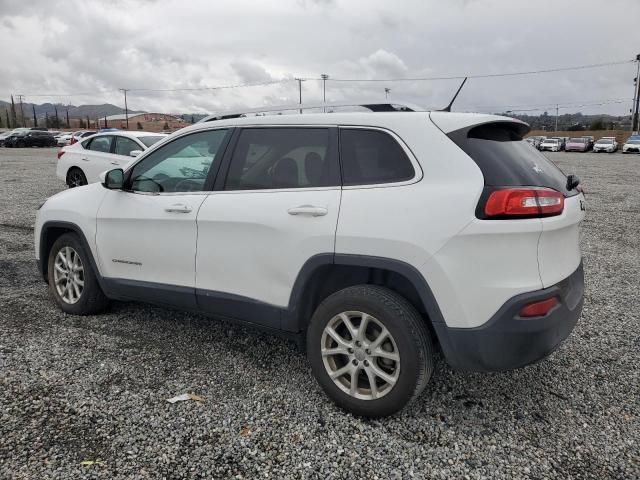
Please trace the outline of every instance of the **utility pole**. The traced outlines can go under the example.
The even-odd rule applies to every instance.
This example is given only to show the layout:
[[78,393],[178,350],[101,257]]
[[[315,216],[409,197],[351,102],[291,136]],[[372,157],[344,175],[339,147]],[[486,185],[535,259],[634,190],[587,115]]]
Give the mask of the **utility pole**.
[[128,112],[127,99],[127,92],[131,89],[126,89],[122,88],[118,90],[122,91],[124,93],[125,113],[126,125],[127,131],[129,128]]
[[26,127],[26,125],[23,108],[23,101],[24,95],[20,94],[18,94],[19,101],[21,114],[21,125],[22,127]]
[[634,80],[634,100],[631,127],[632,132],[637,132],[640,130],[639,119],[640,95],[640,54],[636,55],[637,70],[637,74]]
[[555,132],[559,131],[558,130],[558,120],[559,110],[559,106],[560,105],[556,104],[556,110],[555,127]]
[[[302,105],[302,82],[305,81],[304,79],[300,78],[296,78],[294,79],[298,82],[299,92],[299,104]],[[302,108],[300,108],[299,113],[302,114]]]
[[389,94],[391,90],[391,89],[387,87],[384,88],[385,94],[385,99],[388,99]]
[[323,112],[326,112],[326,108],[324,104],[326,104],[326,80],[330,77],[328,76],[330,75],[322,73],[324,74],[321,74],[321,78],[323,81]]

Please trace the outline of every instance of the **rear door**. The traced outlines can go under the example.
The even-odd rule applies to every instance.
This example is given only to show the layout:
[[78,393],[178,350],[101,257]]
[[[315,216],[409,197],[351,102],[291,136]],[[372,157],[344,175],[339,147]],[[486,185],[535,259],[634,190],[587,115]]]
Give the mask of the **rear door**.
[[262,127],[239,129],[232,143],[233,149],[220,173],[216,188],[205,200],[198,215],[198,244],[196,260],[196,290],[200,307],[222,315],[276,328],[281,327],[280,310],[287,307],[295,280],[305,262],[316,255],[333,253],[341,193],[337,147],[337,129],[328,127]]
[[114,161],[111,151],[113,136],[109,135],[100,135],[88,139],[82,142],[83,150],[78,150],[81,162],[81,167],[89,183],[97,182],[101,173],[108,170],[119,167],[118,163]]

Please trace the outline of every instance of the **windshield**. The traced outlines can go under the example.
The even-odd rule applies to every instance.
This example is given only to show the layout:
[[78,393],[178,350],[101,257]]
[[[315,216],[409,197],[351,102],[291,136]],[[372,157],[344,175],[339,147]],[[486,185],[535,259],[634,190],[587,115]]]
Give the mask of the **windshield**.
[[543,143],[556,143],[559,141],[556,139],[546,139],[548,140],[544,140]]
[[601,139],[596,142],[598,144],[612,144],[613,142],[613,140],[611,139]]
[[138,141],[139,140],[147,147],[149,147],[156,143],[162,139],[166,137],[163,136],[144,136],[142,137],[138,137]]
[[629,144],[640,144],[640,138],[636,139],[630,139],[626,142]]
[[585,141],[585,139],[583,138],[571,138],[569,141],[569,142],[574,143],[584,143]]

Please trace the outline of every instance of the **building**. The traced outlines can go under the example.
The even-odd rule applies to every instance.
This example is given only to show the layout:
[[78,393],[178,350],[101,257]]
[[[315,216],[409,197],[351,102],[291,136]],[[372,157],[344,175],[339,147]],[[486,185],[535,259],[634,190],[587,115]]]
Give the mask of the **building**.
[[[158,113],[130,113],[128,117],[129,130],[142,130],[155,132],[159,132],[167,130],[174,130],[185,127],[188,124],[182,119],[173,115]],[[127,127],[125,114],[116,114],[99,119],[100,128],[111,128],[126,129]]]

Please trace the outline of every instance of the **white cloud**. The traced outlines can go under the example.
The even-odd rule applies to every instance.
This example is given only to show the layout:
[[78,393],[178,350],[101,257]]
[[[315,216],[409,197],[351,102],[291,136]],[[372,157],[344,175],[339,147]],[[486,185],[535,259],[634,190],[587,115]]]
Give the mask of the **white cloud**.
[[[123,103],[118,88],[186,88],[259,82],[328,73],[331,77],[379,78],[518,71],[634,58],[637,52],[627,45],[640,45],[640,3],[636,0],[610,0],[606,9],[619,13],[612,22],[602,22],[600,0],[544,0],[517,2],[510,0],[405,0],[397,3],[380,0],[292,0],[273,2],[254,0],[121,0],[106,2],[79,0],[3,1],[0,10],[0,40],[3,66],[0,70],[0,98],[5,99],[12,93],[74,93],[67,97],[27,97],[28,101],[60,100],[65,103]],[[525,105],[586,102],[603,99],[632,97],[633,65],[532,76],[469,80],[455,107],[470,110],[480,106]],[[298,100],[297,83],[289,80],[284,84],[227,90],[208,90],[197,92],[130,92],[131,108],[166,111],[210,111],[273,103],[294,103]],[[366,83],[327,82],[327,99],[384,97],[384,87],[392,88],[390,96],[433,107],[446,106],[459,81]],[[322,82],[309,80],[302,85],[305,100],[316,101],[322,98]],[[604,110],[620,114],[627,113],[630,104],[583,108],[584,112]],[[554,22],[539,21],[548,12],[553,12]]]

